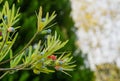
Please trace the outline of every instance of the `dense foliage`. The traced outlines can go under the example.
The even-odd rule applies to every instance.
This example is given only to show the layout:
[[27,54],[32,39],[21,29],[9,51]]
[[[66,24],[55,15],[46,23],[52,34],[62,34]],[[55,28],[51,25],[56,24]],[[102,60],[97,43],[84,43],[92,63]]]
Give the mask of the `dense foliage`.
[[[16,43],[13,47],[14,52],[16,52],[20,50],[30,39],[34,34],[36,30],[34,27],[36,26],[36,21],[35,23],[36,17],[35,15],[37,11],[38,13],[39,6],[42,6],[43,8],[43,16],[45,16],[47,12],[50,12],[51,15],[53,11],[55,11],[57,15],[55,20],[54,19],[53,23],[55,22],[54,27],[50,27],[51,31],[52,29],[52,34],[54,34],[53,30],[57,30],[57,31],[61,36],[62,37],[59,39],[63,40],[69,39],[69,40],[67,44],[61,51],[66,50],[69,52],[70,50],[73,54],[74,53],[76,48],[74,44],[76,38],[73,31],[75,30],[73,27],[73,22],[70,16],[70,4],[69,0],[60,0],[62,1],[56,0],[53,1],[49,0],[30,0],[32,1],[26,0],[18,0],[20,1],[18,4],[17,0],[8,0],[10,4],[11,7],[13,3],[15,3],[17,7],[21,6],[20,11],[21,15],[20,17],[20,21],[15,25],[21,25],[21,28],[16,31],[19,31],[19,35],[17,39]],[[70,77],[66,75],[64,75],[60,72],[54,73],[47,75],[43,73],[42,73],[39,75],[33,75],[32,72],[24,71],[18,72],[14,74],[16,75],[9,75],[5,77],[7,78],[3,78],[3,81],[5,81],[9,79],[9,81],[19,80],[20,81],[28,81],[26,80],[33,81],[40,81],[38,80],[45,81],[56,81],[54,80],[60,81],[64,80],[65,81],[92,81],[93,74],[89,69],[89,68],[80,69],[80,66],[84,66],[83,59],[81,56],[81,52],[80,52],[74,56],[74,58],[76,61],[77,66],[75,71],[71,72],[72,77]],[[42,34],[42,33],[35,38],[37,39],[32,42],[33,45],[41,39],[42,40],[46,40],[46,34]],[[32,29],[32,33],[31,31]],[[2,4],[3,6],[3,3]]]

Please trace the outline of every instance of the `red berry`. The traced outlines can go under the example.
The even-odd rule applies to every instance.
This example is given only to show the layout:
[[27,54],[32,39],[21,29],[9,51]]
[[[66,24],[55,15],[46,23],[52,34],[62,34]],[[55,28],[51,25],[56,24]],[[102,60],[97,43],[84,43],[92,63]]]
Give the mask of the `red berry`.
[[50,56],[46,57],[50,59],[52,57]]
[[54,60],[58,59],[57,58],[57,56],[53,55],[51,55],[51,59]]
[[57,56],[53,55],[51,55],[46,58],[48,58],[53,60],[53,61],[57,59]]

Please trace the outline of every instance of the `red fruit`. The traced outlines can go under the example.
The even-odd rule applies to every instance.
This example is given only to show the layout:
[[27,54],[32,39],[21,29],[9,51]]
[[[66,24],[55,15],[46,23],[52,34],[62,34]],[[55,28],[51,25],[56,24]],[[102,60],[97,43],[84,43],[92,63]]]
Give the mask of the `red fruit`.
[[54,60],[58,59],[57,58],[57,56],[53,55],[51,55],[51,59]]
[[50,59],[52,57],[50,56],[46,57]]
[[58,59],[57,58],[57,56],[53,55],[51,55],[46,58],[48,58],[54,60]]

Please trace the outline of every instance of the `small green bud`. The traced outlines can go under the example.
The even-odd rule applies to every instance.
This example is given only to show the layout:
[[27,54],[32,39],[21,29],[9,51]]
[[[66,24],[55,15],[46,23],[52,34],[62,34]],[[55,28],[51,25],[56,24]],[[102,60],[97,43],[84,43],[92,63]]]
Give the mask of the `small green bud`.
[[4,16],[4,19],[7,20],[7,16]]
[[8,24],[7,16],[4,16],[5,23]]
[[48,28],[47,33],[51,33],[51,29],[49,29]]
[[44,52],[39,53],[42,55],[43,55],[46,53]]
[[16,30],[12,27],[9,27],[8,30],[8,32],[14,32]]
[[33,46],[33,49],[36,49],[38,46],[36,42]]
[[46,60],[43,58],[39,61],[44,62]]
[[55,66],[55,69],[59,71],[63,71],[63,68],[60,66]]
[[63,61],[61,60],[58,62],[61,66],[63,63]]
[[61,67],[57,70],[62,71],[63,71],[63,68]]
[[40,33],[43,34],[47,34],[47,30],[44,30]]
[[36,74],[40,74],[40,71],[36,69],[33,69],[33,72]]
[[42,18],[42,22],[43,22],[47,19],[44,18]]
[[51,29],[47,29],[49,30],[44,30],[40,33],[43,34],[47,34],[51,33]]

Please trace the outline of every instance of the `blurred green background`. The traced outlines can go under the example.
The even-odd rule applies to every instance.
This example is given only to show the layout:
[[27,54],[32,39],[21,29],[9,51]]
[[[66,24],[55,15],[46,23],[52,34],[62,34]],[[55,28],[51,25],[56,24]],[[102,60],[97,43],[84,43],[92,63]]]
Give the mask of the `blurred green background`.
[[[50,74],[46,74],[42,73],[40,75],[36,75],[31,71],[19,71],[14,74],[8,75],[6,76],[1,80],[0,81],[94,81],[94,78],[93,73],[89,68],[85,68],[84,62],[84,58],[81,57],[82,52],[80,51],[76,54],[75,50],[76,51],[75,41],[76,37],[74,31],[75,31],[74,26],[74,24],[71,17],[70,16],[71,8],[70,1],[68,0],[18,0],[20,1],[18,4],[17,0],[8,0],[11,7],[14,2],[16,6],[16,8],[20,7],[20,14],[21,12],[20,21],[15,25],[20,25],[21,27],[22,28],[18,29],[19,35],[15,44],[13,47],[14,52],[16,52],[20,50],[30,39],[33,35],[36,30],[36,20],[37,22],[36,16],[36,12],[38,12],[39,7],[42,6],[43,8],[43,16],[45,16],[45,13],[48,12],[52,13],[54,11],[56,12],[57,16],[53,22],[51,23],[56,23],[53,27],[49,28],[53,31],[51,32],[54,33],[54,31],[57,31],[63,41],[68,39],[69,41],[67,45],[62,49],[61,50],[71,51],[74,57],[75,63],[77,65],[74,71],[72,72],[68,72],[73,76],[71,77],[70,77],[64,74],[65,73],[58,72]],[[38,35],[32,44],[33,44],[39,40],[41,40],[40,39],[44,41],[46,35],[40,35],[42,34]],[[0,5],[0,8],[1,10],[4,2]],[[81,70],[80,67],[83,67]],[[5,1],[7,0],[3,0]]]

